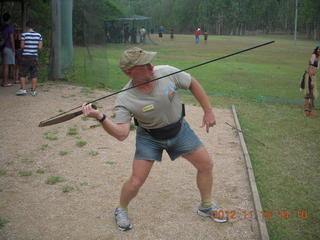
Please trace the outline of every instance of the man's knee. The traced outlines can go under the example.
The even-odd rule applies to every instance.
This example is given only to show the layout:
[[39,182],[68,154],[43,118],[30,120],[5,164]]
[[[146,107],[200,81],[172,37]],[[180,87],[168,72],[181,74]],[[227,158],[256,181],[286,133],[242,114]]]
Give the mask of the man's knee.
[[200,159],[199,158],[199,162],[196,166],[197,170],[201,172],[212,172],[214,164],[213,163],[212,159],[209,156],[208,158]]
[[132,188],[136,190],[137,190],[142,186],[144,182],[141,178],[133,176],[129,179],[129,182]]
[[205,161],[201,166],[199,170],[201,171],[205,171],[212,172],[213,168],[213,163],[212,159],[209,159]]

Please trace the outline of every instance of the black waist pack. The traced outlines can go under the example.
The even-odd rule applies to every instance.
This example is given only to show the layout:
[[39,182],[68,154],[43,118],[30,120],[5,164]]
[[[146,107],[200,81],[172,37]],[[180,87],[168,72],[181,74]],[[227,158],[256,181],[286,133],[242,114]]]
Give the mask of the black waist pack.
[[[181,128],[185,114],[185,107],[183,103],[182,105],[182,109],[181,118],[176,122],[168,125],[164,127],[153,129],[147,129],[143,128],[145,131],[153,137],[157,139],[162,140],[169,139],[175,137],[179,132]],[[138,122],[134,117],[134,119],[136,126],[139,126]]]
[[153,137],[162,140],[169,139],[175,137],[179,132],[181,128],[183,120],[183,118],[180,118],[180,120],[174,123],[168,125],[164,127],[153,129],[143,129],[147,132]]

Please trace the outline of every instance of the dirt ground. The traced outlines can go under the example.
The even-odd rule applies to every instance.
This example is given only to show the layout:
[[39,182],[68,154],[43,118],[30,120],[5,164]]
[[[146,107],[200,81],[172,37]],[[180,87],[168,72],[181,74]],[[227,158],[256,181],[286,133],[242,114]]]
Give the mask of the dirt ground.
[[[207,134],[204,129],[200,128],[202,115],[201,107],[186,105],[187,120],[203,141],[214,161],[214,200],[232,215],[229,223],[219,224],[208,218],[201,218],[195,213],[200,200],[196,184],[196,170],[182,157],[172,163],[165,153],[162,163],[154,165],[149,177],[136,198],[130,203],[129,214],[134,226],[131,231],[121,232],[116,228],[113,216],[114,209],[117,205],[122,184],[130,175],[135,143],[134,131],[124,142],[120,142],[104,132],[101,127],[90,128],[96,121],[84,119],[80,117],[60,124],[42,128],[38,127],[39,122],[68,109],[75,107],[86,101],[106,95],[103,91],[94,90],[63,84],[46,83],[39,86],[39,96],[14,96],[19,85],[0,89],[0,127],[0,218],[9,221],[0,230],[0,239],[13,240],[60,240],[65,239],[84,240],[141,239],[163,240],[180,239],[259,239],[258,229],[256,220],[244,211],[248,213],[254,209],[243,155],[237,133],[224,122],[235,125],[231,110],[214,108],[218,124]],[[110,118],[114,98],[100,101],[101,108]],[[50,185],[45,182],[52,176],[64,177],[65,181]],[[82,147],[75,145],[80,141],[88,144]],[[73,128],[75,135],[68,135]],[[44,173],[39,173],[40,168]]]

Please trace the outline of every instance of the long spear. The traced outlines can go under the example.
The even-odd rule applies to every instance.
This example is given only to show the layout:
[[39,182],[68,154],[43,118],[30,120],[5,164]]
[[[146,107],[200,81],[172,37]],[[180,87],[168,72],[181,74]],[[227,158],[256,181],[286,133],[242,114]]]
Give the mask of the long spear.
[[[274,41],[271,41],[251,47],[220,57],[192,66],[172,73],[159,77],[143,83],[135,85],[107,95],[94,100],[88,102],[87,104],[93,103],[120,93],[140,86],[147,84],[151,82],[156,81],[169,76],[182,72],[195,68],[217,61],[236,55],[241,53],[255,49],[276,42]],[[78,108],[82,107],[82,105],[76,107],[64,112],[50,118],[39,123],[39,127],[42,127],[51,125],[63,122],[71,119],[82,114],[82,110],[72,113],[66,115],[66,113],[68,113]]]

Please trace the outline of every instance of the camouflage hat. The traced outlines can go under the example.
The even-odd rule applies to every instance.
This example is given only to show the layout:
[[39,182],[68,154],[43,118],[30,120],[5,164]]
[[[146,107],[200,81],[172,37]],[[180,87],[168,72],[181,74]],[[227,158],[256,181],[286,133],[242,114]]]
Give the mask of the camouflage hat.
[[135,66],[144,65],[150,63],[155,55],[158,53],[156,52],[149,52],[137,47],[136,47],[129,49],[124,51],[124,52],[121,57],[120,62],[120,68],[124,71],[128,70]]

